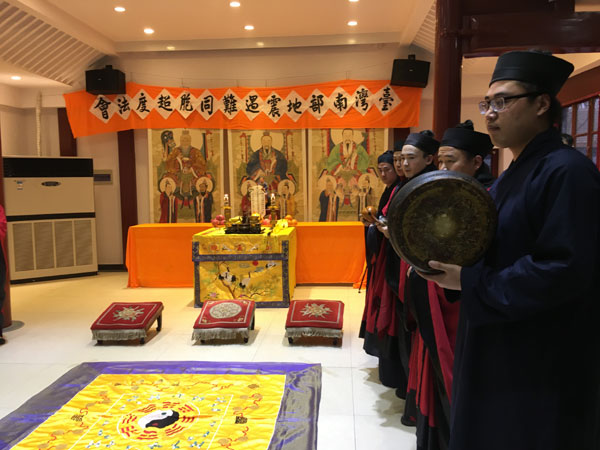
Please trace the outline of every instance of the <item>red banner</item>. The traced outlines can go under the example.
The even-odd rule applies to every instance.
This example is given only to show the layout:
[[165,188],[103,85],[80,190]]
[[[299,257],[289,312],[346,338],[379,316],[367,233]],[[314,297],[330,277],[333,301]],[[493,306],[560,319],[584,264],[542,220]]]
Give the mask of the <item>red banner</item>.
[[328,83],[270,88],[247,88],[241,87],[210,89],[169,88],[127,83],[127,93],[122,95],[94,95],[80,91],[64,95],[69,121],[75,137],[132,129],[167,128],[267,129],[350,128],[400,128],[418,126],[422,88],[391,86],[388,81],[343,80]]

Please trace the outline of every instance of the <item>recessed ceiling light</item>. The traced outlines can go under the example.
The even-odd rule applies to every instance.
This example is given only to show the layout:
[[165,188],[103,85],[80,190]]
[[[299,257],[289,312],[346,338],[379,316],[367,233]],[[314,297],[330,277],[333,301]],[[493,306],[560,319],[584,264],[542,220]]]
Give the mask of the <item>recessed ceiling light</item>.
[[265,45],[264,42],[260,41],[258,43],[257,41],[257,46],[262,47]]
[[354,39],[349,39],[348,42],[350,44],[355,44],[356,42],[356,40]]
[[356,20],[352,20],[348,22],[347,25],[350,26],[357,26],[357,22],[358,23]]
[[241,3],[238,1],[232,1],[229,3],[230,7],[232,7],[236,8],[241,6]]
[[22,77],[17,75],[13,75],[12,77],[11,75],[11,79],[17,81],[22,79]]
[[349,2],[354,3],[360,1],[358,0],[349,0]]
[[150,35],[154,33],[154,29],[150,28],[145,28],[144,31],[144,33]]
[[124,12],[127,10],[123,7],[121,6],[117,6],[113,9],[117,12]]
[[174,46],[167,46],[166,49],[170,51],[176,50],[175,49],[176,47]]
[[249,31],[254,30],[254,26],[252,25],[246,25],[244,28],[244,29]]

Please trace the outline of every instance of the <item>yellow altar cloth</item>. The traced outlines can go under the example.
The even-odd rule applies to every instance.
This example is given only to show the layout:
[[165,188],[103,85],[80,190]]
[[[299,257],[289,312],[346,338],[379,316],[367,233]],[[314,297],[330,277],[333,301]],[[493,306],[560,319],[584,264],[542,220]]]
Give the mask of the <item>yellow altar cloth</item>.
[[195,305],[200,306],[205,300],[242,298],[255,301],[258,307],[287,307],[292,296],[296,283],[296,231],[294,227],[279,229],[263,228],[262,234],[226,234],[223,228],[206,230],[193,236],[192,244],[194,267],[194,285]]

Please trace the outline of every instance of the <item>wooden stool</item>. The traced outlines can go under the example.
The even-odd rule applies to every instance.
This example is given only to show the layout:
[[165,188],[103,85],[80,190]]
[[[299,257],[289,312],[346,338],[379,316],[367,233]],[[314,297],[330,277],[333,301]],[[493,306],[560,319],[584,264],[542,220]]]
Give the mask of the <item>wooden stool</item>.
[[193,331],[192,340],[204,342],[210,339],[233,339],[241,336],[246,344],[248,341],[249,335],[249,331],[254,329],[255,302],[250,300],[240,299],[233,299],[231,300],[209,300],[205,301],[199,315],[194,324]]
[[292,300],[287,315],[286,325],[286,336],[290,344],[293,344],[294,338],[305,336],[316,336],[333,338],[333,345],[338,345],[338,338],[340,343],[343,333],[343,322],[344,302],[333,300]]
[[157,333],[162,329],[162,316],[163,306],[162,302],[114,302],[98,317],[91,327],[93,337],[100,345],[105,341],[109,340],[116,341],[123,340],[140,339],[140,344],[144,344],[147,336],[147,332],[155,321],[157,321]]

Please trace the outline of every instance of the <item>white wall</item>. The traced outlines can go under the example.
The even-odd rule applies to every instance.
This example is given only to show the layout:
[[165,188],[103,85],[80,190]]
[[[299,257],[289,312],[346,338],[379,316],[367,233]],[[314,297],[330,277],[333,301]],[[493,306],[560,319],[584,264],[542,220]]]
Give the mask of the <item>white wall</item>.
[[[33,156],[38,155],[36,139],[36,115],[34,109],[23,109],[4,106],[0,106],[0,120],[2,144],[2,151],[4,156],[15,155],[29,155]],[[56,108],[42,108],[41,115],[41,156],[60,156],[58,132],[58,117]]]
[[78,157],[93,157],[94,170],[112,170],[113,184],[109,185],[102,185],[96,184],[94,190],[96,218],[96,231],[98,251],[98,264],[124,264],[124,257],[122,247],[120,191],[118,160],[118,145],[116,133],[108,133],[79,138],[77,142]]
[[29,154],[28,152],[27,133],[23,132],[20,133],[17,131],[25,129],[27,118],[26,110],[5,106],[0,106],[0,126],[2,151],[3,155],[14,155]]
[[375,44],[370,45],[274,49],[257,49],[222,51],[204,51],[173,53],[165,52],[131,56],[125,55],[107,62],[126,73],[127,80],[145,84],[179,87],[200,88],[209,88],[235,86],[246,86],[253,87],[307,84],[351,78],[356,79],[390,79],[393,59],[407,56],[409,49],[390,44]]

